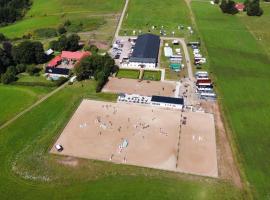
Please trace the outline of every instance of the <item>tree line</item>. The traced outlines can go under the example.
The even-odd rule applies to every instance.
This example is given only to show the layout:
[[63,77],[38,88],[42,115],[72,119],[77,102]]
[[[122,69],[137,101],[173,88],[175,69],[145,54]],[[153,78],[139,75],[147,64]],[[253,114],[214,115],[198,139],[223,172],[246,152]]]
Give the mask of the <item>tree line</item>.
[[31,4],[31,1],[29,0],[0,0],[0,26],[3,26],[14,22],[19,19],[20,19],[25,15],[26,11],[30,8]]
[[[260,6],[260,0],[245,0],[244,5],[245,5],[244,12],[245,10],[248,16],[259,16],[263,15],[263,10]],[[221,3],[220,2],[220,0],[217,0],[213,1],[217,4],[219,4],[220,3],[220,7],[223,13],[232,14],[236,14],[239,12],[237,8],[236,9],[236,5],[235,1],[231,0],[221,0]],[[264,0],[267,1],[269,0]]]

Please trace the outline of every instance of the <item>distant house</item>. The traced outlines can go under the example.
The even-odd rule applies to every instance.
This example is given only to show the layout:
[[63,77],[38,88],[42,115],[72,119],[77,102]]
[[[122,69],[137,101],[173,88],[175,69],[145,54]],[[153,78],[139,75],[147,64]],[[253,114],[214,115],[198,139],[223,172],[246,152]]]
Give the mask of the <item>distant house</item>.
[[74,52],[66,51],[62,51],[61,55],[59,55],[52,59],[47,65],[49,67],[56,67],[60,65],[61,65],[62,61],[63,63],[64,61],[68,68],[72,68],[75,64],[85,57],[89,56],[92,54],[89,52],[85,51],[79,52],[81,51]]
[[236,9],[240,12],[244,11],[245,7],[246,6],[242,3],[236,3],[235,6]]
[[46,68],[45,69],[45,75],[50,78],[54,79],[58,79],[60,77],[68,77],[69,75],[70,70],[73,69],[76,63],[83,59],[83,58],[91,55],[91,53],[86,51],[78,52],[80,51],[74,52],[66,51],[62,51],[61,55],[59,55],[55,57],[48,63]]

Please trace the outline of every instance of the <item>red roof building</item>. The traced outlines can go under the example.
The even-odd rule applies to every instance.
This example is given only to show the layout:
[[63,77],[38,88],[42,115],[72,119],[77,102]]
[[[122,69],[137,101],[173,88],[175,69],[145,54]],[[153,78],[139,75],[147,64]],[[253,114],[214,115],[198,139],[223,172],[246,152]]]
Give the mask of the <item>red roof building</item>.
[[243,3],[236,3],[235,6],[236,9],[240,12],[244,10],[245,6]]
[[62,59],[60,55],[57,56],[51,60],[48,64],[48,67],[55,67],[60,63]]
[[83,58],[87,56],[89,56],[92,54],[89,52],[85,52],[87,51],[82,52],[76,51],[78,52],[62,51],[61,57],[62,59],[73,60],[79,61]]
[[[59,55],[54,58],[49,62],[47,66],[50,67],[56,67],[61,64],[62,60],[74,61],[78,62],[83,58],[89,56],[91,56],[91,53],[86,51],[78,52],[80,51],[74,52],[66,51],[62,51],[61,55]],[[74,63],[73,61],[72,63]]]

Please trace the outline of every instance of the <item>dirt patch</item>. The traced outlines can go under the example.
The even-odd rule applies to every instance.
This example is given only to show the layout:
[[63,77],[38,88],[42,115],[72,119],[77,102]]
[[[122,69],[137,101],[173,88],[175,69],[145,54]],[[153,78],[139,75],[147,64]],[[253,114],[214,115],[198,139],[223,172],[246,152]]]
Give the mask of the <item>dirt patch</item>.
[[151,81],[139,81],[139,80],[120,78],[122,79],[116,78],[110,78],[107,84],[103,87],[103,92],[121,93],[134,94],[138,94],[148,96],[156,95],[169,96],[174,97],[176,88],[176,84],[174,83],[169,82]]
[[[90,159],[107,161],[116,163],[127,164],[152,168],[196,174],[206,176],[217,177],[216,157],[212,157],[213,153],[217,150],[212,148],[215,146],[215,137],[213,137],[214,126],[209,119],[210,114],[200,113],[184,113],[188,120],[183,129],[183,138],[180,143],[184,147],[179,149],[179,140],[181,112],[177,110],[168,110],[163,108],[123,103],[112,103],[88,100],[84,100],[79,107],[67,125],[55,144],[62,144],[64,150],[60,153],[52,147],[51,153]],[[204,140],[199,142],[192,137],[194,134],[197,137],[201,136]],[[63,163],[74,163],[68,160]],[[193,148],[192,152],[189,147]]]
[[93,45],[97,46],[98,49],[106,50],[109,49],[110,45],[109,46],[108,42],[102,41],[90,40],[89,43],[89,45]]
[[62,158],[56,161],[58,162],[58,163],[69,166],[74,167],[78,166],[79,162],[79,161],[78,159],[74,157],[67,156]]
[[221,117],[220,109],[218,103],[214,102],[202,102],[202,107],[207,111],[211,113],[214,113],[215,119],[216,131],[217,151],[217,155],[219,174],[220,177],[227,180],[231,180],[234,184],[240,188],[242,188],[242,183],[240,175],[234,159],[233,154],[225,129],[222,118]]

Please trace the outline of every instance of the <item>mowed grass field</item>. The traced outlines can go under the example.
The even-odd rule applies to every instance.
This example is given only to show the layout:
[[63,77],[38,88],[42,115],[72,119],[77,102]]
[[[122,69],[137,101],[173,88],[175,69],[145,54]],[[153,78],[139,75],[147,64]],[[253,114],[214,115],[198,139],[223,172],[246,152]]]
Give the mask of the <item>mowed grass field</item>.
[[253,17],[251,18],[247,16],[241,17],[240,18],[240,19],[247,27],[252,33],[253,34],[255,39],[264,47],[268,54],[269,57],[270,55],[270,11],[270,4],[262,1],[261,4],[262,9],[263,7],[264,13],[261,17]]
[[[242,165],[247,178],[247,184],[253,192],[255,199],[266,200],[270,198],[270,161],[269,157],[270,147],[270,137],[269,133],[270,127],[270,86],[269,82],[270,72],[270,60],[265,50],[249,31],[244,24],[249,24],[252,29],[256,29],[253,25],[253,20],[261,24],[256,26],[265,31],[270,27],[263,28],[266,19],[263,17],[246,18],[243,16],[234,16],[222,14],[218,7],[210,4],[207,2],[192,2],[192,8],[195,14],[199,31],[208,51],[210,64],[210,70],[215,79],[216,87],[229,125],[232,131],[232,135],[236,144],[239,154],[239,159]],[[243,20],[250,21],[243,24]]]
[[0,83],[0,125],[7,121],[26,108],[31,105],[40,98],[52,90],[50,88],[42,87],[33,87],[15,86],[11,86],[1,85]]
[[[140,30],[145,33],[149,30],[153,33],[159,34],[162,25],[167,32],[168,36],[172,36],[170,32],[175,31],[175,36],[182,36],[186,34],[187,26],[191,26],[191,23],[187,6],[184,0],[157,1],[155,0],[130,0],[128,8],[123,21],[121,33],[123,35],[125,30],[129,36],[133,33],[133,30],[139,31]],[[181,25],[185,25],[185,30],[179,31],[177,27]],[[152,26],[156,26],[157,28],[156,30],[152,30]]]
[[112,26],[115,22],[112,21],[113,17],[112,14],[119,14],[123,6],[124,2],[123,0],[79,0],[75,1],[71,0],[33,0],[33,4],[31,8],[27,13],[23,20],[18,21],[14,24],[4,27],[0,28],[0,32],[6,35],[11,38],[23,36],[25,34],[32,33],[34,30],[43,28],[52,27],[57,28],[60,24],[64,23],[67,19],[76,24],[83,23],[83,31],[91,31],[96,29],[103,25],[104,23],[108,22],[107,26]]
[[139,70],[127,69],[119,69],[119,71],[117,73],[117,77],[120,78],[125,78],[134,79],[138,79],[140,74],[140,71]]
[[119,165],[96,161],[72,158],[73,159],[49,154],[50,149],[60,133],[83,98],[87,98],[99,100],[112,101],[116,101],[116,96],[112,94],[95,93],[95,82],[91,81],[73,84],[68,86],[51,97],[4,129],[0,130],[0,195],[1,199],[109,199],[115,199],[119,200],[124,199],[183,199],[187,200],[194,199],[205,199],[209,200],[224,199],[243,199],[241,192],[230,184],[217,179],[205,178],[137,167],[131,166]]
[[157,71],[145,70],[143,74],[143,80],[147,80],[160,81],[161,79],[161,71]]

